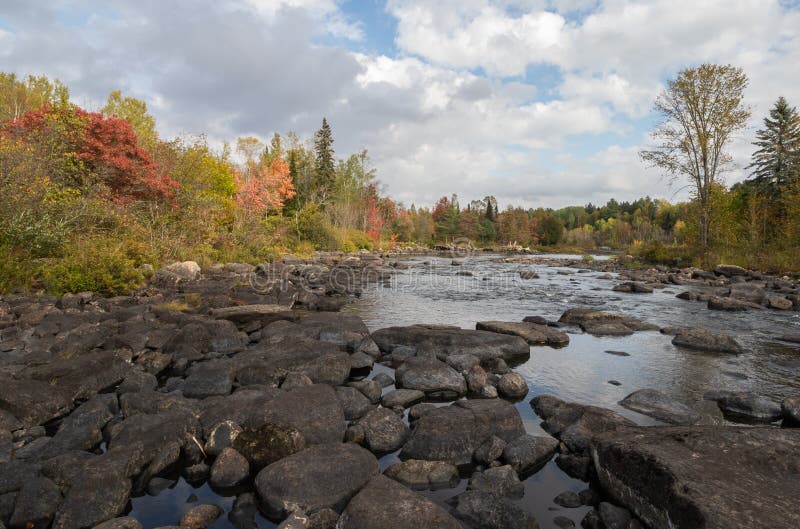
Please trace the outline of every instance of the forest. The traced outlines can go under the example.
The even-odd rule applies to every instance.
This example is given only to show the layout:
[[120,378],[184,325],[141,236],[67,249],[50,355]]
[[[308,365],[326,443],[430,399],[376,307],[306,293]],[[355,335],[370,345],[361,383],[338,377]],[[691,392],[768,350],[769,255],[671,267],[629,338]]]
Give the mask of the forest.
[[465,236],[477,247],[495,249],[565,250],[588,253],[602,248],[631,254],[646,262],[685,266],[724,262],[779,272],[800,270],[800,118],[795,108],[780,96],[753,139],[754,151],[748,179],[727,188],[722,177],[730,134],[718,135],[680,127],[682,117],[691,113],[692,96],[710,96],[703,76],[731,76],[729,113],[722,129],[741,132],[749,115],[740,95],[748,80],[741,70],[725,67],[703,71],[704,67],[684,70],[660,95],[655,108],[666,120],[653,134],[662,150],[642,153],[642,159],[680,180],[688,175],[692,199],[678,203],[646,197],[630,202],[611,199],[604,205],[585,204],[556,209],[500,206],[493,196],[467,202],[454,195],[442,197],[436,204],[401,204],[382,194],[378,171],[366,150],[345,154],[335,152],[333,126],[322,117],[320,129],[309,139],[292,133],[274,134],[267,145],[256,137],[242,137],[215,149],[203,135],[162,138],[145,103],[113,90],[100,110],[91,112],[72,103],[68,87],[49,78],[0,73],[0,251],[0,291],[43,290],[54,293],[89,291],[116,294],[134,290],[152,269],[175,260],[194,260],[203,265],[227,262],[263,263],[289,252],[306,257],[316,250],[349,252],[447,244]]

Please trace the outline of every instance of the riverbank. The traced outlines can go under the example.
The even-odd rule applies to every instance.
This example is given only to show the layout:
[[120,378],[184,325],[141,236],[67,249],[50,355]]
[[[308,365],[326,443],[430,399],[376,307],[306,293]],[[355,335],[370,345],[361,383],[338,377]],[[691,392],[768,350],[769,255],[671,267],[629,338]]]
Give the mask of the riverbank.
[[[621,406],[635,415],[553,396],[532,385],[528,369],[542,369],[541,354],[570,355],[572,341],[661,337],[666,346],[692,357],[743,357],[751,342],[715,329],[688,329],[700,321],[684,321],[684,329],[625,313],[591,310],[582,302],[552,317],[531,311],[528,318],[479,320],[472,330],[431,324],[421,303],[406,319],[373,328],[374,315],[354,312],[378,292],[401,303],[402,289],[413,283],[419,295],[488,292],[526,292],[529,285],[606,284],[596,295],[636,300],[668,296],[678,303],[698,305],[663,292],[670,287],[735,301],[739,290],[786,298],[796,293],[797,283],[727,268],[710,275],[692,269],[629,271],[616,262],[565,257],[537,265],[539,257],[486,256],[462,258],[318,255],[312,263],[290,257],[271,266],[226,265],[202,270],[187,262],[156,272],[147,287],[133,296],[102,298],[87,294],[60,297],[7,297],[2,300],[2,353],[0,502],[5,526],[91,527],[126,513],[146,526],[330,528],[382,527],[574,527],[638,527],[696,527],[700,518],[713,527],[795,527],[799,521],[789,501],[798,490],[792,463],[800,430],[790,428],[797,418],[797,399],[737,391],[708,394],[705,408],[658,390],[626,391]],[[537,500],[530,487],[557,470],[571,479],[550,481],[546,496]],[[750,301],[746,309],[757,314],[790,314]],[[605,358],[635,361],[639,351],[629,349]],[[128,518],[107,523],[104,527],[138,527]],[[757,428],[734,426],[733,420],[761,423]],[[638,478],[656,472],[663,478],[642,483]],[[686,466],[688,453],[701,456],[698,464]],[[442,276],[462,290],[435,283]],[[740,487],[742,468],[752,486]],[[179,497],[188,484],[193,497]]]

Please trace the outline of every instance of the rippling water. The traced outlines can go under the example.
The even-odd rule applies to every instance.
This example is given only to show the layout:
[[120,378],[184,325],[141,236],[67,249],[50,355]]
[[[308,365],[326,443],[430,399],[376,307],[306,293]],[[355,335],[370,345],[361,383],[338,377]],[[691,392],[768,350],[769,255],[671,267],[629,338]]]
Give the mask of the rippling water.
[[[421,323],[439,323],[471,328],[480,320],[521,321],[525,316],[540,315],[556,321],[566,308],[581,307],[621,312],[661,326],[685,325],[734,334],[747,349],[742,355],[718,355],[680,350],[671,345],[671,337],[653,331],[639,332],[627,337],[595,337],[572,330],[568,347],[532,346],[530,360],[514,368],[528,380],[530,394],[517,405],[529,433],[541,435],[540,421],[527,403],[535,394],[550,393],[571,401],[610,408],[645,426],[658,422],[620,407],[617,402],[636,389],[654,388],[696,407],[711,422],[724,422],[714,404],[702,401],[702,395],[709,390],[747,390],[777,398],[800,393],[800,349],[777,343],[775,337],[800,330],[800,314],[796,312],[761,311],[733,312],[709,311],[704,304],[676,299],[675,294],[693,287],[671,286],[649,295],[611,292],[616,281],[601,278],[602,272],[573,273],[575,269],[502,262],[500,256],[482,255],[464,259],[462,266],[451,266],[451,259],[423,257],[408,260],[409,269],[399,270],[385,283],[368,289],[344,310],[359,315],[373,331],[383,327]],[[525,481],[526,493],[519,503],[536,517],[542,529],[555,529],[554,516],[570,517],[578,527],[588,508],[562,509],[551,502],[554,497],[565,490],[580,491],[589,485],[566,476],[552,461]],[[148,527],[178,522],[181,513],[197,503],[216,503],[229,512],[234,497],[221,497],[207,485],[195,488],[179,478],[173,487],[157,495],[132,499],[132,513]],[[466,489],[466,479],[455,488],[422,493],[443,504]],[[519,270],[535,270],[540,279],[523,280],[519,277]],[[229,528],[233,525],[224,515],[211,528]],[[396,453],[381,457],[382,469],[396,460]],[[258,527],[275,528],[275,524],[259,516]],[[623,351],[631,356],[613,356],[605,351]],[[381,371],[392,371],[377,364],[370,377]],[[619,387],[608,383],[609,379],[622,383]],[[460,270],[473,275],[456,275]]]

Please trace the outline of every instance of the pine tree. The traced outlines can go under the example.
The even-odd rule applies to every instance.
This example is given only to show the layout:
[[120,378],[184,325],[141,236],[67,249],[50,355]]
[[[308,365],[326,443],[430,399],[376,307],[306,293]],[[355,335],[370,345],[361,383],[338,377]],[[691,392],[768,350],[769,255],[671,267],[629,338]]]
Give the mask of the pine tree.
[[770,111],[770,116],[764,119],[764,128],[756,132],[757,141],[753,144],[759,148],[752,154],[752,162],[749,167],[753,169],[753,182],[773,196],[777,196],[786,185],[800,178],[800,116],[795,107],[790,107],[784,97],[779,97],[774,106]]
[[333,187],[335,179],[335,168],[332,131],[326,119],[327,118],[323,118],[321,128],[315,133],[314,142],[316,160],[315,165],[317,184],[320,189],[322,196],[328,196]]

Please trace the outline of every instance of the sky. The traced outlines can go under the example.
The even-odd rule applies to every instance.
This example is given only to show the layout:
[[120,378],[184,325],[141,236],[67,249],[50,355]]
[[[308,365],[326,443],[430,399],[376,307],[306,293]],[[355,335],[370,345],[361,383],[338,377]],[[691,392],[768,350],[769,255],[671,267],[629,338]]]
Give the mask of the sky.
[[331,124],[339,157],[366,148],[388,195],[404,204],[433,205],[440,196],[457,193],[462,203],[494,194],[501,206],[556,207],[632,199],[647,195],[674,201],[687,197],[684,182],[672,182],[639,161],[638,152],[650,144],[649,132],[658,121],[651,105],[665,83],[682,69],[708,62],[740,66],[751,79],[745,97],[754,114],[749,127],[736,135],[730,149],[736,163],[726,177],[729,184],[745,178],[755,131],[779,95],[800,106],[800,0],[506,0],[346,0],[139,0],[132,2],[97,0],[3,0],[0,9],[0,70],[58,78],[70,87],[73,102],[97,111],[113,89],[143,100],[157,120],[162,138],[203,133],[216,145],[250,135],[267,140],[276,132],[311,137],[325,116]]

